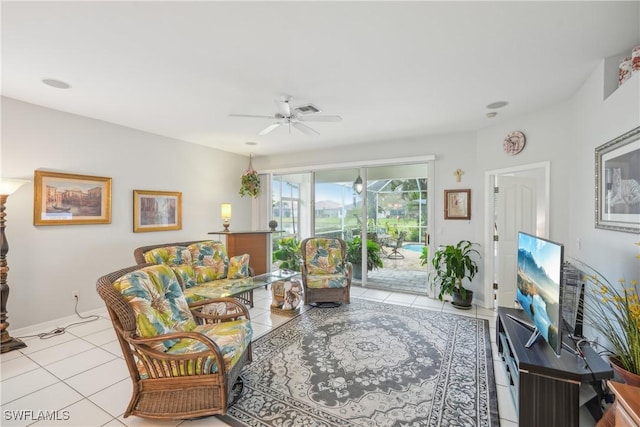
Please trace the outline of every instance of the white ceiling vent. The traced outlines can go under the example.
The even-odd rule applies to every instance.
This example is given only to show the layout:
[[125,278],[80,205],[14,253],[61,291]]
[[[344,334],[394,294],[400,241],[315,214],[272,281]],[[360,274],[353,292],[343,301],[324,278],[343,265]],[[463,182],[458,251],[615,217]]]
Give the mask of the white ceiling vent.
[[293,110],[301,114],[309,114],[321,112],[322,111],[312,104],[305,104],[307,105],[296,106]]

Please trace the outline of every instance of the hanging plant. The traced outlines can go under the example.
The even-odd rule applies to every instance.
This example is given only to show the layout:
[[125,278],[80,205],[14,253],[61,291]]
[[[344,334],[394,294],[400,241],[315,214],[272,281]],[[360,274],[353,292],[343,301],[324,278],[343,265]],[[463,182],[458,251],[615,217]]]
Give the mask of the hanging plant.
[[259,177],[258,172],[253,169],[252,164],[252,155],[250,155],[249,167],[245,173],[241,177],[241,185],[239,193],[242,197],[247,196],[254,198],[258,197],[260,190],[260,181]]

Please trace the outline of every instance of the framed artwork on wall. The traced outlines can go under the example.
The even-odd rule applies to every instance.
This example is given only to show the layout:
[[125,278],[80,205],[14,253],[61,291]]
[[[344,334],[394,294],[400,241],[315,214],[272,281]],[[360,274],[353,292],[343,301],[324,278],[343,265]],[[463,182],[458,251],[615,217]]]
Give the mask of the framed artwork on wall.
[[630,131],[596,148],[595,155],[595,227],[605,229],[624,232],[640,233],[640,126]]
[[34,225],[70,225],[93,224],[106,224],[111,223],[111,178],[36,170],[34,176]]
[[460,219],[467,220],[471,218],[471,189],[463,189],[461,190],[444,190],[444,219]]
[[134,190],[133,193],[133,232],[140,232],[165,231],[182,229],[182,192],[177,192]]

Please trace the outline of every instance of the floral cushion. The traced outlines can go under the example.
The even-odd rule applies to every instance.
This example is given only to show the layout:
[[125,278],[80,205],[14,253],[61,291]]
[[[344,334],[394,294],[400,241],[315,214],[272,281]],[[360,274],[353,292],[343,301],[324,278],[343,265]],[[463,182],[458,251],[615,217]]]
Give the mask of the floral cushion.
[[197,267],[208,267],[211,269],[206,271],[203,268],[201,272],[203,278],[207,277],[207,280],[213,280],[226,277],[228,268],[229,261],[224,244],[220,242],[210,241],[204,241],[189,245],[188,248],[191,254],[192,260],[192,264],[196,272],[196,278],[199,283],[202,283],[198,278],[199,275]]
[[344,270],[344,266],[342,248],[339,241],[335,239],[331,239],[315,238],[307,241],[304,249],[306,256],[306,266],[309,275],[330,274],[342,273]]
[[203,266],[197,265],[193,267],[195,275],[195,279],[197,284],[199,284],[225,278],[226,276],[226,268],[221,269],[213,266]]
[[237,256],[231,257],[229,261],[229,267],[227,275],[227,278],[232,279],[240,278],[244,278],[249,276],[249,268],[250,254],[244,254]]
[[336,274],[331,274],[311,275],[307,276],[306,282],[307,288],[343,288],[347,286],[348,282],[347,276],[341,272]]
[[158,264],[167,264],[171,266],[174,266],[192,263],[191,253],[188,248],[181,246],[168,246],[166,247],[152,249],[144,254],[144,258],[147,263]]
[[[195,322],[176,276],[168,265],[160,264],[143,268],[120,277],[113,285],[131,306],[136,316],[136,333],[143,337],[151,337],[178,331],[192,331],[196,326]],[[174,346],[176,340],[166,340],[153,346],[160,351],[164,351]]]
[[197,283],[196,279],[196,275],[194,269],[190,264],[188,265],[184,264],[184,265],[173,266],[172,269],[178,277],[183,289],[189,288],[195,286]]

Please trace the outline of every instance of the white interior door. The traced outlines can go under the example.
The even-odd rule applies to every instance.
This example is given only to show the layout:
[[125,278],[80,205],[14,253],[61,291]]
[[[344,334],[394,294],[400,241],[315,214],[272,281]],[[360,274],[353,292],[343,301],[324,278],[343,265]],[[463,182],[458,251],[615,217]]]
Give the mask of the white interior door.
[[536,235],[537,225],[537,186],[536,179],[511,176],[497,175],[496,184],[499,190],[495,198],[495,227],[498,238],[496,245],[496,258],[495,281],[498,285],[498,306],[513,307],[516,296],[516,265],[518,230]]

